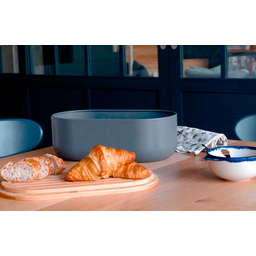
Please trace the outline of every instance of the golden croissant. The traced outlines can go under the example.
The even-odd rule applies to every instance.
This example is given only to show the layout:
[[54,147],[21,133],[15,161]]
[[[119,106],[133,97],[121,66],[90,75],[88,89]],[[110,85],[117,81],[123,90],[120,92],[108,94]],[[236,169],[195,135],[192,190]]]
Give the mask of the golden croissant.
[[[84,158],[77,164],[70,169],[65,178],[69,181],[89,181],[87,180],[93,181],[98,180],[102,178],[107,178],[113,176],[115,172],[116,172],[122,167],[128,164],[133,163],[135,158],[136,154],[122,149],[116,149],[109,147],[105,147],[101,145],[96,145],[91,151],[88,156]],[[114,175],[122,175],[117,173]]]

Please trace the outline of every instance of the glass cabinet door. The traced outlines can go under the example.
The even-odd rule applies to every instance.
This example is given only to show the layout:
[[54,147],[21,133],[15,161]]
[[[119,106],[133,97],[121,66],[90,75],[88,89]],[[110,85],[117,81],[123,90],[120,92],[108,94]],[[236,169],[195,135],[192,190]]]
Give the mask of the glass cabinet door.
[[187,78],[221,78],[220,52],[220,45],[183,45],[183,71],[180,77]]
[[[128,45],[124,46],[114,45],[92,45],[88,46],[80,45],[61,45],[57,46],[49,45],[29,45],[31,74],[34,75],[52,75],[91,76],[100,77],[104,76],[109,77],[120,77],[124,76],[129,77],[159,77],[159,72],[158,45]],[[89,68],[88,72],[85,71]]]
[[85,74],[85,57],[84,46],[82,45],[59,45],[58,48],[58,55],[59,71],[59,75],[82,76],[86,75]]
[[30,64],[31,74],[36,75],[53,75],[54,71],[53,60],[54,62],[54,46],[50,45],[32,45],[29,47],[30,51]]
[[116,46],[108,45],[92,45],[90,46],[91,64],[91,75],[94,76],[120,76],[121,72],[120,71],[120,53],[119,46],[115,45]]
[[18,51],[18,46],[16,45],[1,45],[0,48],[0,73],[19,73],[19,68]]
[[[181,77],[186,78],[221,78],[221,62],[220,45],[183,45],[183,69]],[[227,45],[226,66],[226,74],[225,78],[242,79],[256,78],[256,45]]]
[[146,77],[157,77],[159,76],[158,65],[158,49],[157,45],[127,45],[126,48],[126,54],[127,72],[127,76]]
[[252,78],[256,78],[256,45],[229,45],[227,46],[228,52],[228,78],[241,78],[245,79]]

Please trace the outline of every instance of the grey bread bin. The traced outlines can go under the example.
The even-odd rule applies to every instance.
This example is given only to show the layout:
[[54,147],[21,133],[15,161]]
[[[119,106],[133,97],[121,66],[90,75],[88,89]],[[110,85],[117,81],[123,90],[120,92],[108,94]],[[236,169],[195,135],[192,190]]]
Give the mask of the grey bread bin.
[[168,158],[175,152],[177,144],[177,114],[171,111],[153,110],[79,110],[56,113],[51,116],[52,128],[52,137],[53,147],[58,156],[68,160],[78,161],[87,156],[93,147],[99,144],[108,147],[112,147],[118,149],[123,149],[137,153],[135,162],[149,162],[162,160]]

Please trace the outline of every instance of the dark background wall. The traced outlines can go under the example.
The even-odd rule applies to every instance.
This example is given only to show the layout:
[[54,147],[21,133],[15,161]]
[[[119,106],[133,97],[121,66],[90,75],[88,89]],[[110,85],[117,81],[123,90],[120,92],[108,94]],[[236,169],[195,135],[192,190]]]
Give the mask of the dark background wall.
[[[0,81],[3,95],[7,96],[0,102],[1,106],[0,118],[28,118],[34,120],[42,126],[44,133],[43,139],[37,148],[52,146],[51,129],[51,115],[58,112],[83,109],[170,109],[169,102],[168,76],[167,69],[162,71],[161,79],[147,77],[140,77],[140,72],[137,72],[137,77],[126,77],[127,73],[126,64],[124,66],[118,57],[122,48],[121,46],[118,53],[112,51],[112,46],[91,46],[89,57],[86,52],[87,48],[83,46],[76,47],[68,46],[62,46],[58,47],[57,56],[54,46],[37,47],[36,50],[41,51],[43,58],[43,62],[32,57],[36,52],[31,52],[31,48],[23,46],[19,46],[19,60],[20,72],[17,74],[0,74]],[[158,59],[164,63],[168,63],[168,55],[163,55],[161,52]],[[86,58],[90,59],[90,68],[86,62]],[[60,59],[56,65],[56,58]],[[40,69],[34,65],[41,65]],[[142,70],[142,76],[146,73]],[[65,58],[60,56],[66,55]],[[127,63],[124,58],[123,62]]]
[[[81,72],[85,75],[34,75],[27,73],[26,66],[25,50],[24,46],[19,49],[20,69],[20,74],[0,74],[0,79],[2,98],[0,102],[0,118],[29,118],[39,123],[44,131],[44,137],[38,148],[51,145],[51,115],[57,112],[82,109],[158,109],[171,110],[178,113],[178,124],[223,133],[230,139],[237,139],[234,130],[235,122],[246,115],[256,113],[256,79],[227,79],[223,76],[219,79],[185,79],[180,76],[182,72],[180,62],[182,52],[179,48],[172,50],[169,46],[163,51],[158,48],[159,70],[160,77],[156,78],[148,77],[128,77],[120,75],[122,62],[117,63],[115,53],[112,57],[109,51],[102,62],[95,57],[95,61],[92,66],[98,75],[88,76],[86,63],[76,58],[78,64],[82,65]],[[94,68],[96,64],[103,65],[107,60],[108,55],[110,63],[119,68],[118,75],[102,75],[101,69]],[[192,58],[196,48],[184,48],[186,58]],[[212,53],[216,53],[213,61],[219,59],[222,65],[221,51],[212,49]],[[68,54],[58,65],[68,64],[72,58]],[[197,53],[203,58],[209,56],[209,51]],[[46,57],[45,64],[54,66],[54,62]],[[106,68],[103,72],[111,73],[112,68],[110,64],[108,72]],[[49,48],[46,52],[51,56],[53,48]],[[82,54],[86,55],[86,48],[80,48]],[[68,51],[64,47],[61,51]],[[70,73],[74,72],[69,68]]]

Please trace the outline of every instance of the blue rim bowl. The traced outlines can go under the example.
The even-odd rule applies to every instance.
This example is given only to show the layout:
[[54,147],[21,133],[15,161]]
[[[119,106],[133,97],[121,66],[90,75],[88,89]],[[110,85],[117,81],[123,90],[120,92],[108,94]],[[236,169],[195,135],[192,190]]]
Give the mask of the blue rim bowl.
[[[235,162],[256,161],[256,147],[246,146],[221,146],[223,147],[219,147],[208,149],[207,148],[206,154],[207,154],[204,158],[204,160],[216,161],[220,161]],[[227,157],[217,156],[213,154],[212,153],[222,149],[225,150],[233,149],[238,150],[245,150],[254,151],[254,154],[248,156],[236,157]]]

